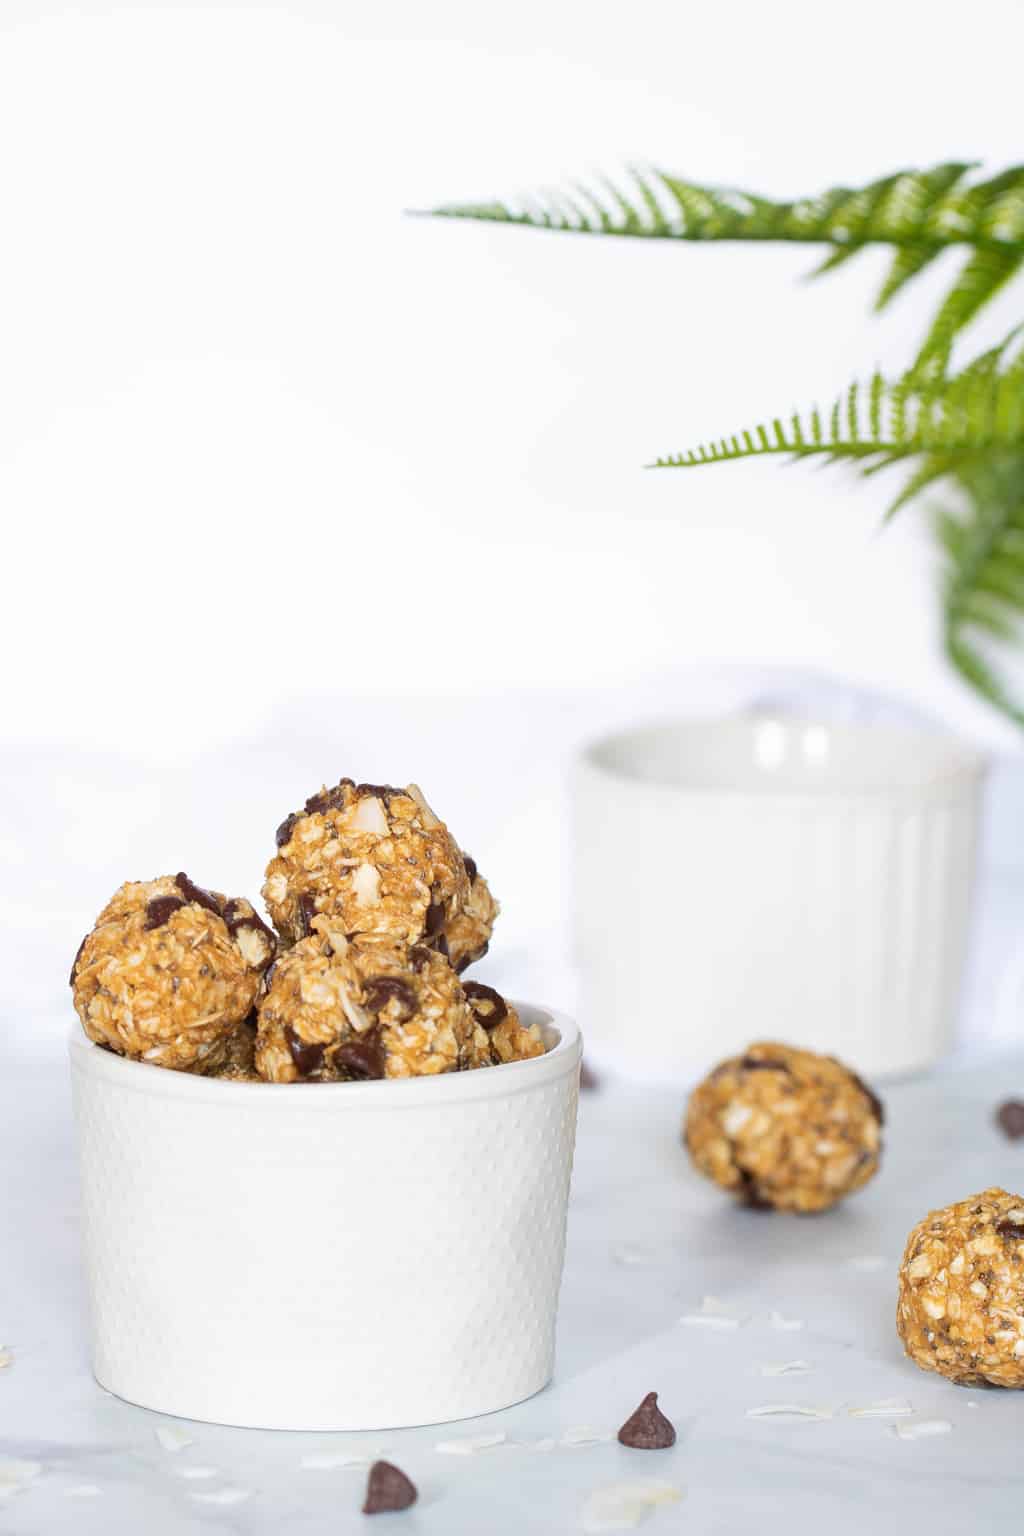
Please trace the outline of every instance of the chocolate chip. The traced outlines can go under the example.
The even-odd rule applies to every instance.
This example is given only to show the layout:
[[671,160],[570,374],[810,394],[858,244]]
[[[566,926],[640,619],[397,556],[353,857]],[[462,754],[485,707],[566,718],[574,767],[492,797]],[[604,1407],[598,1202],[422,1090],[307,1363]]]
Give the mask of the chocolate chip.
[[768,1211],[774,1209],[772,1203],[763,1196],[755,1179],[746,1169],[739,1169],[741,1182],[737,1191],[740,1204],[745,1208],[756,1211]]
[[144,925],[144,930],[152,930],[165,924],[174,912],[184,907],[186,903],[183,899],[170,895],[165,895],[154,898],[148,902],[146,909],[146,919]]
[[433,950],[424,946],[418,945],[412,947],[409,952],[409,957],[412,968],[417,974],[423,971],[435,954]]
[[416,1487],[404,1473],[392,1464],[385,1461],[377,1461],[370,1468],[365,1500],[362,1510],[363,1514],[372,1515],[383,1512],[397,1512],[408,1508],[416,1502],[418,1495]]
[[345,1042],[338,1050],[335,1056],[335,1064],[352,1078],[358,1080],[372,1080],[384,1078],[384,1053],[375,1030],[362,1038]]
[[458,975],[462,975],[469,967],[485,957],[489,950],[489,943],[485,941],[480,947],[473,951],[466,953],[460,960],[455,968]]
[[508,1016],[508,1008],[506,1002],[496,990],[482,983],[470,981],[463,983],[463,989],[470,1005],[480,1024],[487,1030],[493,1029]]
[[446,960],[450,959],[450,952],[447,938],[445,934],[441,933],[437,938],[434,944],[434,950]]
[[676,1432],[674,1427],[657,1406],[658,1396],[657,1392],[650,1392],[618,1431],[618,1441],[626,1447],[648,1450],[669,1448],[675,1444]]
[[282,847],[290,841],[294,827],[300,818],[297,813],[290,813],[278,827],[275,834],[275,841],[278,848]]
[[315,898],[308,892],[299,897],[297,905],[300,928],[304,937],[308,937],[312,931],[312,921],[316,913]]
[[385,784],[380,785],[361,783],[354,786],[354,793],[357,797],[372,796],[388,801],[393,796],[401,796],[406,794],[406,790]]
[[319,1069],[323,1062],[325,1049],[322,1044],[304,1042],[290,1025],[286,1025],[284,1032],[287,1045],[294,1064],[300,1075],[307,1077]]
[[70,973],[69,984],[74,985],[76,970],[83,951],[88,939],[89,935],[86,935],[82,940],[76,952],[72,965]]
[[431,939],[442,933],[445,925],[445,909],[444,904],[436,899],[432,899],[425,916],[425,926],[424,930],[427,937]]
[[879,1126],[885,1125],[885,1112],[883,1103],[873,1090],[855,1073],[850,1071],[850,1077],[868,1100]]
[[580,1090],[584,1092],[591,1092],[599,1090],[602,1082],[599,1076],[583,1059],[580,1069]]
[[789,1073],[790,1069],[786,1063],[780,1060],[767,1058],[755,1058],[748,1055],[743,1058],[740,1063],[740,1068],[747,1071],[762,1070],[774,1070]]
[[175,882],[186,902],[195,904],[218,915],[222,912],[220,905],[210,892],[192,882],[184,872],[179,872],[175,877]]
[[1024,1136],[1024,1103],[1016,1100],[1008,1100],[999,1107],[996,1113],[996,1122],[1008,1139],[1017,1140]]
[[269,954],[272,959],[276,952],[277,944],[276,936],[269,926],[263,922],[255,912],[240,910],[241,903],[233,898],[226,903],[222,916],[233,939],[240,929],[247,928],[263,934],[269,944]]
[[467,876],[471,884],[477,880],[478,876],[478,867],[474,859],[469,855],[464,853],[463,858]]
[[1024,1241],[1024,1223],[1016,1223],[1007,1219],[1002,1219],[996,1225],[995,1230],[997,1235],[1005,1239]]
[[372,979],[366,984],[365,1001],[364,1005],[371,1014],[378,1014],[391,1002],[397,1002],[400,1011],[396,1022],[402,1023],[407,1022],[417,1011],[418,1001],[415,993],[409,983],[397,977],[380,976]]
[[306,800],[304,808],[306,814],[322,813],[328,810],[344,808],[345,800],[345,790],[354,788],[353,781],[348,778],[342,778],[336,786],[330,789],[324,788]]

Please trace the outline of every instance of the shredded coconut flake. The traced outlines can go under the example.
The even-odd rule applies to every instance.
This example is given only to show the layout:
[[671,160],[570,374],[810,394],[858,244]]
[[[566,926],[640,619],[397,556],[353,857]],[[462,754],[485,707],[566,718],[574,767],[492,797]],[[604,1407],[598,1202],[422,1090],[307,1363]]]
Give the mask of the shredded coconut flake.
[[914,1410],[909,1400],[901,1398],[888,1398],[848,1409],[850,1416],[862,1418],[889,1417],[905,1417],[913,1414]]
[[949,1433],[952,1429],[952,1424],[948,1421],[940,1419],[918,1420],[908,1423],[899,1423],[892,1426],[892,1432],[899,1438],[905,1440],[914,1440]]
[[766,1377],[799,1376],[808,1374],[812,1368],[808,1362],[799,1359],[777,1363],[763,1363],[759,1368],[761,1375]]
[[334,1450],[308,1454],[302,1457],[300,1463],[301,1467],[308,1470],[330,1470],[348,1467],[365,1467],[370,1465],[384,1454],[386,1447],[378,1445],[355,1444]]
[[195,1443],[191,1435],[185,1430],[172,1425],[158,1425],[154,1431],[155,1438],[163,1449],[170,1453],[176,1453],[191,1446]]
[[715,1330],[731,1330],[739,1327],[748,1319],[732,1311],[719,1298],[712,1296],[705,1296],[698,1310],[684,1315],[679,1320],[681,1324],[688,1326],[700,1326]]
[[673,1485],[660,1482],[613,1483],[594,1490],[588,1498],[582,1512],[582,1528],[587,1534],[634,1529],[658,1507],[680,1502],[682,1491]]
[[561,1438],[561,1444],[568,1447],[576,1447],[608,1442],[614,1437],[610,1433],[589,1426],[588,1425],[569,1427]]
[[5,1369],[11,1367],[14,1362],[14,1350],[9,1346],[0,1347],[0,1369]]
[[218,1468],[203,1466],[184,1466],[178,1469],[178,1474],[183,1478],[189,1480],[202,1480],[218,1476]]
[[443,1454],[468,1455],[491,1449],[506,1442],[506,1434],[502,1432],[489,1435],[483,1435],[440,1442],[435,1447],[436,1451]]
[[804,1327],[804,1320],[794,1318],[788,1319],[777,1311],[772,1311],[769,1316],[769,1324],[774,1330],[790,1332],[801,1331]]
[[191,1494],[193,1500],[205,1503],[224,1506],[234,1505],[242,1502],[251,1497],[252,1490],[231,1486],[205,1492],[195,1492]]
[[794,1417],[821,1420],[834,1418],[834,1408],[825,1405],[778,1403],[762,1405],[746,1410],[746,1417],[751,1418],[774,1417]]

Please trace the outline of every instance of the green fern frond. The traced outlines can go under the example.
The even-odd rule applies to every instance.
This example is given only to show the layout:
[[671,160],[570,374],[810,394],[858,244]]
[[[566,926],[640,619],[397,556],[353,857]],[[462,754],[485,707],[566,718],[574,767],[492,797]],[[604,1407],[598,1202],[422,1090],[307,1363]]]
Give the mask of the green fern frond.
[[774,200],[734,189],[699,185],[654,168],[630,168],[621,180],[600,179],[594,187],[577,185],[570,201],[563,194],[547,192],[518,205],[499,203],[444,205],[432,211],[436,217],[494,222],[582,234],[685,241],[783,242],[828,245],[829,252],[813,276],[834,270],[871,245],[893,247],[893,262],[875,303],[881,309],[945,250],[960,245],[972,250],[921,349],[920,361],[949,346],[953,338],[1024,264],[1024,166],[1011,167],[988,180],[971,180],[969,162],[947,162],[926,170],[905,170],[878,179],[861,188],[835,187],[811,199]]
[[1014,697],[1004,679],[1000,664],[1002,647],[1019,645],[1024,621],[1024,453],[994,455],[956,476],[965,495],[965,507],[959,514],[944,510],[937,519],[937,532],[946,555],[943,589],[944,642],[947,656],[966,681],[1018,725],[1024,726],[1024,708]]

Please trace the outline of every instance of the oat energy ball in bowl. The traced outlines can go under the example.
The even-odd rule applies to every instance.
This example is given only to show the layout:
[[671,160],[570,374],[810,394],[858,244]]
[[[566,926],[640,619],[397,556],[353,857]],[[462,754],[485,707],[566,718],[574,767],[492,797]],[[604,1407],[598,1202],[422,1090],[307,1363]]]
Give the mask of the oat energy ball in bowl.
[[76,955],[71,974],[74,1005],[88,1038],[122,1055],[179,1070],[208,1070],[224,1058],[236,1027],[251,1011],[264,974],[276,954],[276,938],[244,898],[230,899],[196,885],[183,873],[146,882],[129,882],[121,887],[100,914]]
[[933,1212],[910,1232],[899,1273],[897,1328],[909,1358],[922,1369],[938,1373],[961,1385],[987,1384],[1018,1389],[1024,1387],[1024,1198],[994,1187],[968,1199]]
[[268,1082],[336,1081],[427,1076],[484,1064],[473,1041],[478,1027],[457,976],[443,956],[425,946],[406,947],[379,940],[347,940],[342,931],[326,929],[327,919],[317,918],[315,932],[280,957],[259,1004],[255,1062],[257,1072]]
[[326,914],[348,935],[369,934],[407,944],[425,942],[446,950],[444,932],[469,898],[469,880],[462,854],[444,823],[436,817],[415,784],[403,789],[387,785],[358,784],[344,778],[332,789],[325,788],[307,800],[302,811],[289,815],[276,831],[278,852],[267,867],[263,893],[273,922],[285,944],[296,943],[310,934],[314,917]]
[[882,1104],[858,1076],[833,1058],[775,1043],[751,1044],[744,1055],[721,1062],[693,1091],[687,1111],[683,1136],[692,1160],[700,1172],[749,1205],[806,1213],[823,1211],[866,1184],[878,1169],[881,1146]]

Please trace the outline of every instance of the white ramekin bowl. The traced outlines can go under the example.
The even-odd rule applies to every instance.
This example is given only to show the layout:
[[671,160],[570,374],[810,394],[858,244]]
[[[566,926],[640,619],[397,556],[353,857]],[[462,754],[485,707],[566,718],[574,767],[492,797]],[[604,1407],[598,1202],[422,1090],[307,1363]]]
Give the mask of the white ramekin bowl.
[[596,1059],[637,1077],[691,1076],[757,1038],[773,1038],[839,1055],[866,1074],[895,1075],[935,1063],[951,1044],[967,936],[984,759],[946,736],[885,725],[838,725],[764,717],[680,721],[616,735],[594,743],[577,763],[574,816],[576,935],[581,974],[581,1018]]
[[519,1005],[526,1021],[540,1024],[550,1049],[543,1057],[490,1069],[418,1079],[338,1084],[273,1085],[211,1081],[128,1061],[93,1046],[76,1032],[70,1047],[81,1174],[83,1230],[96,1378],[102,1386],[133,1403],[183,1417],[249,1427],[339,1431],[399,1427],[465,1418],[498,1410],[538,1392],[551,1378],[577,1103],[580,1038],[574,1022],[553,1012]]

